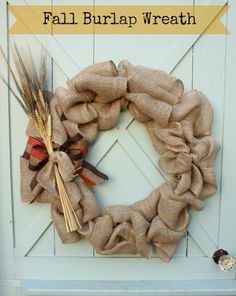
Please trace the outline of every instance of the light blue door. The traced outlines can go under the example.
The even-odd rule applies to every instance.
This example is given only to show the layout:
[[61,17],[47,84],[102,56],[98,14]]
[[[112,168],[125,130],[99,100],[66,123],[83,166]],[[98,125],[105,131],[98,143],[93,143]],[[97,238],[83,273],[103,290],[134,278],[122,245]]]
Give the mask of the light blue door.
[[[51,221],[49,204],[23,204],[20,200],[20,178],[19,157],[22,153],[26,142],[25,131],[27,123],[26,117],[4,85],[0,84],[1,93],[0,108],[1,135],[0,139],[1,201],[1,231],[2,247],[1,258],[4,268],[0,271],[3,296],[42,295],[124,295],[129,293],[133,295],[163,295],[187,292],[204,295],[236,295],[235,270],[224,274],[213,261],[211,257],[218,248],[223,248],[236,257],[236,226],[235,169],[236,157],[235,118],[236,102],[234,95],[236,56],[236,4],[234,0],[229,1],[231,8],[223,20],[227,24],[232,35],[174,35],[116,35],[75,35],[23,36],[7,37],[7,30],[14,22],[14,17],[10,14],[5,0],[0,0],[0,37],[5,51],[10,50],[9,44],[15,39],[19,44],[29,43],[36,57],[39,52],[41,43],[47,50],[49,55],[48,68],[49,84],[55,88],[62,85],[80,69],[93,63],[106,60],[112,60],[116,63],[126,58],[133,63],[166,70],[184,81],[186,91],[195,88],[202,90],[212,103],[215,114],[213,134],[222,147],[217,159],[217,173],[218,191],[214,196],[205,201],[205,209],[201,212],[191,211],[191,220],[187,237],[182,240],[175,256],[170,263],[164,263],[156,256],[148,260],[135,256],[99,256],[86,240],[70,245],[62,245]],[[125,112],[121,117],[117,127],[100,135],[90,152],[89,161],[110,176],[110,181],[97,187],[94,191],[101,206],[113,204],[129,204],[146,196],[168,178],[157,166],[158,156],[153,147],[144,126],[132,118],[130,112]],[[37,4],[58,5],[72,5],[141,4],[146,5],[148,1],[88,0],[40,0],[9,0],[10,4],[32,5]],[[149,0],[148,4],[156,5],[167,4],[183,5],[214,4],[228,4],[226,0],[211,1],[205,0]],[[1,70],[7,79],[7,71],[1,59]]]

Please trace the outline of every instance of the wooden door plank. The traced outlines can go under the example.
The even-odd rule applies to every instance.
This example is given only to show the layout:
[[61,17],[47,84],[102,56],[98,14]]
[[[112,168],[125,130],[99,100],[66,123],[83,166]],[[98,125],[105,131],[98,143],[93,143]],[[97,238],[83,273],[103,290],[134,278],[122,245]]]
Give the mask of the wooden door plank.
[[[9,91],[5,84],[0,79],[0,91],[1,95],[0,106],[0,126],[1,130],[0,145],[0,218],[0,239],[1,243],[0,254],[0,260],[1,264],[0,273],[0,280],[3,284],[6,280],[6,285],[0,287],[1,294],[6,296],[15,295],[14,290],[10,288],[10,281],[14,276],[14,271],[15,269],[13,252],[14,244],[13,234],[14,230],[14,224],[12,206],[11,170],[11,156],[9,126],[10,119],[9,104]],[[0,10],[2,13],[0,20],[0,43],[6,55],[8,55],[7,25],[7,3],[4,1],[0,1]],[[8,70],[4,60],[0,54],[0,72],[3,78],[8,82]]]
[[92,245],[87,240],[83,239],[76,243],[70,244],[64,244],[62,243],[60,238],[56,232],[55,230],[55,256],[58,257],[81,257],[90,258],[94,256],[94,253]]
[[[68,77],[70,77],[76,73],[77,73],[80,68],[79,67],[76,60],[74,60],[71,56],[54,36],[50,35],[34,35],[32,34],[37,41],[42,45],[50,56],[51,56],[61,69],[66,75]],[[12,5],[30,5],[33,12],[33,5],[35,5],[35,1],[29,0],[9,0],[8,2]],[[43,5],[51,6],[51,0],[44,0],[39,3]],[[40,21],[36,15],[35,19],[36,21]]]
[[212,241],[205,229],[205,228],[200,225],[197,220],[192,217],[191,218],[190,222],[188,226],[188,231],[197,243],[198,245],[204,253],[206,255],[209,257],[212,257],[214,253],[217,249],[217,245]]
[[223,145],[222,172],[222,184],[221,193],[222,197],[220,217],[219,246],[226,249],[234,256],[236,256],[236,247],[235,212],[236,208],[235,189],[235,169],[236,157],[235,150],[236,152],[235,129],[235,112],[236,108],[235,91],[235,79],[236,57],[236,50],[235,52],[236,44],[236,2],[231,0],[229,2],[230,8],[228,14],[228,27],[231,35],[227,35],[226,64],[226,75],[225,80],[226,86],[225,90],[224,119],[224,125],[223,132],[224,130]]
[[[201,38],[202,34],[207,27],[214,21],[209,19],[209,21],[206,28],[204,28],[201,34],[197,35],[191,35],[186,38],[186,35],[180,35],[178,39],[177,37],[174,45],[173,46],[171,51],[171,49],[167,50],[165,58],[161,61],[161,65],[163,65],[167,71],[171,72],[181,59],[188,51],[197,41],[200,37]],[[199,0],[194,0],[194,5],[220,5],[223,7],[227,2],[227,0]],[[173,59],[174,57],[175,63],[171,62],[169,58],[172,53],[173,52],[175,53]],[[217,16],[219,12],[220,13],[221,9],[219,9],[218,13],[216,14]],[[187,38],[187,42],[185,41]]]
[[91,147],[89,151],[89,155],[85,158],[94,165],[97,166],[98,164],[105,155],[111,148],[115,143],[117,140],[117,129],[113,129],[105,132],[100,132],[96,141]]
[[132,138],[128,132],[124,131],[120,133],[119,138],[118,137],[119,142],[127,152],[129,155],[135,162],[140,169],[150,182],[154,188],[159,186],[164,182],[164,178],[154,165],[150,161],[146,154],[143,153],[142,149],[138,146],[136,141]]
[[[47,228],[51,222],[48,205],[39,205],[33,204],[30,206],[22,203],[20,199],[20,169],[19,156],[22,155],[27,140],[25,134],[28,119],[13,96],[13,95],[10,96],[11,102],[10,106],[11,118],[10,126],[11,140],[12,173],[13,195],[14,197],[13,202],[15,222],[14,227],[15,225],[16,255],[19,256],[25,256],[31,249]],[[41,49],[37,41],[33,36],[29,35],[22,38],[22,36],[9,36],[10,43],[17,42],[18,46],[21,47],[26,48],[26,44],[28,43],[34,56],[40,57],[40,53]],[[48,241],[48,249],[53,249],[54,239],[52,235]],[[48,72],[50,73],[51,69],[51,62],[48,58],[47,63]],[[14,69],[14,65],[11,51],[10,62],[11,65]],[[51,86],[51,75],[48,75],[48,85]],[[24,2],[18,0],[16,4],[21,4]],[[50,0],[45,0],[45,3],[50,4]],[[36,64],[39,63],[39,58],[35,60]],[[11,23],[12,17],[10,14],[9,17]],[[14,85],[13,80],[11,80],[12,85]]]
[[54,244],[48,244],[49,241],[51,241],[51,238],[54,237],[54,227],[52,223],[51,223],[47,229],[44,232],[38,239],[31,249],[27,252],[26,256],[42,256],[40,257],[54,256],[55,247]]
[[[128,36],[122,35],[122,47],[119,46],[120,40],[120,35],[116,36],[103,35],[103,36],[95,35],[95,61],[97,62],[103,60],[108,56],[114,61],[118,62],[123,59],[127,59],[136,64],[144,64],[148,66],[162,69],[170,73],[174,69],[184,56],[190,49],[196,41],[200,38],[201,34],[196,34],[194,35],[185,35],[165,36],[155,35],[156,44],[149,48],[150,40],[153,40],[153,36],[144,35],[132,36]],[[155,5],[176,5],[176,1],[155,1]],[[105,0],[96,0],[94,5],[104,5],[108,4],[111,5],[111,1]],[[187,0],[178,2],[184,5],[190,5],[194,2]],[[125,5],[133,4],[137,5],[137,1],[130,0],[125,2]],[[227,0],[218,0],[217,4],[222,6],[227,3]],[[208,0],[205,4],[210,5],[216,4],[216,1],[212,0]],[[141,54],[135,49],[140,47],[145,54]],[[149,1],[144,5],[153,5],[153,1]],[[112,4],[114,5],[118,2],[114,1]],[[210,19],[208,25],[213,21]],[[104,46],[105,44],[109,44],[109,46]],[[163,50],[162,45],[163,45],[165,50]]]
[[42,206],[39,210],[38,208],[37,214],[34,220],[29,222],[31,222],[28,227],[20,237],[17,242],[15,253],[16,256],[25,256],[30,250],[33,246],[35,244],[51,223],[51,218],[48,206],[46,205],[40,205]]
[[205,254],[203,250],[199,247],[198,242],[194,240],[190,233],[188,233],[188,239],[187,246],[188,244],[187,251],[187,255],[188,257],[205,256]]
[[153,187],[149,180],[144,176],[143,170],[138,167],[136,163],[130,156],[120,143],[116,142],[103,159],[99,163],[98,169],[105,173],[109,176],[109,180],[93,188],[96,197],[101,207],[101,208],[108,205],[120,204],[127,205],[131,204],[147,196],[153,189]]
[[[225,48],[226,44],[224,35],[210,36],[203,35],[194,45],[193,66],[193,88],[201,90],[209,99],[213,107],[214,113],[213,131],[212,133],[214,138],[222,147],[223,127],[223,113],[222,111],[224,107],[224,89],[225,73],[224,69],[225,65]],[[218,242],[219,213],[221,204],[221,198],[220,193],[221,189],[221,176],[222,148],[218,156],[216,164],[216,173],[218,188],[218,190],[215,195],[204,201],[205,207],[203,211],[199,212],[192,212],[192,214],[199,222],[208,234],[210,238],[214,241],[217,246]],[[199,4],[197,1],[195,5]],[[211,215],[208,215],[210,211]]]
[[[51,39],[55,40],[56,46],[53,53],[54,62],[58,64],[61,69],[66,75],[67,77],[71,77],[78,73],[78,71],[86,67],[94,62],[93,55],[94,48],[93,45],[94,36],[93,38],[93,28],[91,28],[90,34],[73,35],[67,34],[69,35],[53,35]],[[88,6],[93,6],[93,0],[66,0],[68,1],[60,0],[52,0],[52,6],[58,5],[62,5],[73,6],[77,5]],[[62,60],[65,55],[72,61],[73,65],[71,68],[71,62],[64,70],[63,64],[65,63]],[[64,54],[62,54],[62,50],[64,50]]]
[[170,264],[164,262],[157,258],[153,258],[148,260],[144,258],[123,258],[117,257],[113,258],[103,257],[88,258],[76,257],[47,257],[47,263],[39,257],[27,257],[25,258],[19,257],[16,258],[17,278],[23,278],[49,280],[61,279],[66,280],[97,280],[101,281],[106,280],[113,280],[117,281],[128,280],[138,281],[153,280],[158,282],[162,280],[194,280],[198,279],[207,280],[213,280],[234,279],[234,271],[227,272],[222,272],[217,265],[213,262],[212,258],[205,257],[179,258],[174,258]]

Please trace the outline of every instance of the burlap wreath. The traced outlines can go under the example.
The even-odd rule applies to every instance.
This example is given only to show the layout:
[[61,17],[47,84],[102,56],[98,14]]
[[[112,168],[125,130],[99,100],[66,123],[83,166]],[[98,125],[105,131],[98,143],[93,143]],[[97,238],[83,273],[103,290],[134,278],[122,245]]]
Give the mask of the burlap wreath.
[[[181,81],[162,71],[132,65],[126,61],[122,61],[117,68],[112,61],[108,61],[90,66],[83,70],[68,82],[68,88],[58,88],[53,95],[49,105],[53,121],[53,133],[54,153],[48,156],[31,121],[26,132],[29,138],[25,152],[21,159],[22,201],[27,202],[50,202],[52,219],[59,235],[63,243],[75,243],[83,237],[89,240],[98,253],[105,255],[128,253],[138,253],[147,258],[151,257],[153,245],[162,260],[169,261],[173,256],[180,241],[186,234],[186,230],[190,219],[188,205],[197,210],[203,210],[203,200],[213,194],[217,189],[214,171],[215,159],[220,146],[210,137],[213,114],[212,108],[208,100],[202,93],[195,90],[183,93],[183,85]],[[95,140],[99,131],[103,131],[113,128],[119,119],[120,113],[128,108],[136,120],[143,122],[147,128],[156,151],[160,154],[159,166],[164,171],[172,175],[172,184],[164,183],[147,197],[129,206],[120,205],[108,206],[101,211],[94,195],[89,187],[99,183],[108,178],[84,160],[90,146]],[[67,234],[52,168],[54,162],[57,162],[68,193],[81,225],[81,229]]]

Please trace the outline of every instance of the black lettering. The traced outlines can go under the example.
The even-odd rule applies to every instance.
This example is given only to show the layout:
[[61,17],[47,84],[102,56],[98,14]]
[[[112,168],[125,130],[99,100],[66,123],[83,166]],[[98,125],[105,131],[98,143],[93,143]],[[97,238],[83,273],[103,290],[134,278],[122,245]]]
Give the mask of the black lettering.
[[113,25],[117,25],[120,23],[116,21],[116,14],[113,12],[110,13],[111,17],[111,23],[109,24]]
[[92,21],[91,18],[91,13],[89,12],[83,12],[83,16],[84,16],[83,20],[83,24],[87,25],[92,23],[90,22]]
[[61,13],[61,15],[63,20],[64,21],[59,23],[61,24],[67,24],[66,19],[66,13]]
[[151,22],[152,12],[145,12],[141,14],[143,14],[144,25],[145,24],[150,24]]
[[111,18],[112,17],[108,15],[104,15],[104,24],[108,24],[107,20],[110,20]]
[[161,18],[161,16],[159,15],[154,15],[153,18],[153,24],[156,25],[158,24],[158,20],[162,19]]
[[180,20],[180,22],[183,26],[184,25],[188,22],[185,20],[186,16],[181,12],[179,16]]
[[175,15],[171,16],[170,23],[170,24],[174,25],[178,25],[178,21],[177,16],[173,16]]
[[163,16],[162,19],[162,23],[166,25],[169,24],[169,17],[167,16]]
[[101,17],[100,15],[96,16],[93,16],[93,21],[95,25],[101,25],[102,24]]
[[[188,24],[192,24],[197,25],[196,24],[196,20],[194,15],[190,15],[190,13],[187,13],[188,17]],[[191,23],[191,20],[193,20],[193,22]]]
[[44,20],[43,24],[48,24],[48,23],[50,19],[51,16],[52,18],[52,12],[43,12],[44,16]]
[[53,15],[52,24],[56,25],[59,24],[60,24],[60,20],[59,16],[55,15],[54,17]]
[[128,24],[127,21],[127,20],[126,16],[122,15],[121,17],[120,15],[120,24],[125,25],[123,24]]
[[71,17],[71,22],[68,24],[73,25],[75,25],[79,23],[77,22],[75,17],[75,13],[71,12],[69,13]]
[[134,16],[129,16],[129,26],[130,28],[134,25],[136,24],[137,20],[138,19]]

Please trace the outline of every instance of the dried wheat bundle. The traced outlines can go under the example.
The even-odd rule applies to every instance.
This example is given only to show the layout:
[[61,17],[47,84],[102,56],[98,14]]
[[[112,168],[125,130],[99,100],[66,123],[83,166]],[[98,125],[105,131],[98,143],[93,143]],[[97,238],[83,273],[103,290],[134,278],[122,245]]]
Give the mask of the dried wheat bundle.
[[[17,76],[16,76],[7,59],[1,47],[0,50],[9,68],[11,74],[16,85],[19,95],[15,92],[7,82],[1,77],[4,83],[8,85],[9,88],[17,100],[24,111],[33,122],[40,135],[49,155],[53,153],[52,134],[52,125],[49,104],[48,91],[46,91],[46,55],[44,51],[42,51],[40,67],[39,72],[37,72],[30,49],[20,52],[16,44],[13,47],[13,55],[16,68]],[[77,230],[80,225],[79,221],[73,209],[57,165],[55,162],[54,167],[54,171],[57,187],[61,202],[64,215],[67,232],[71,232]]]

